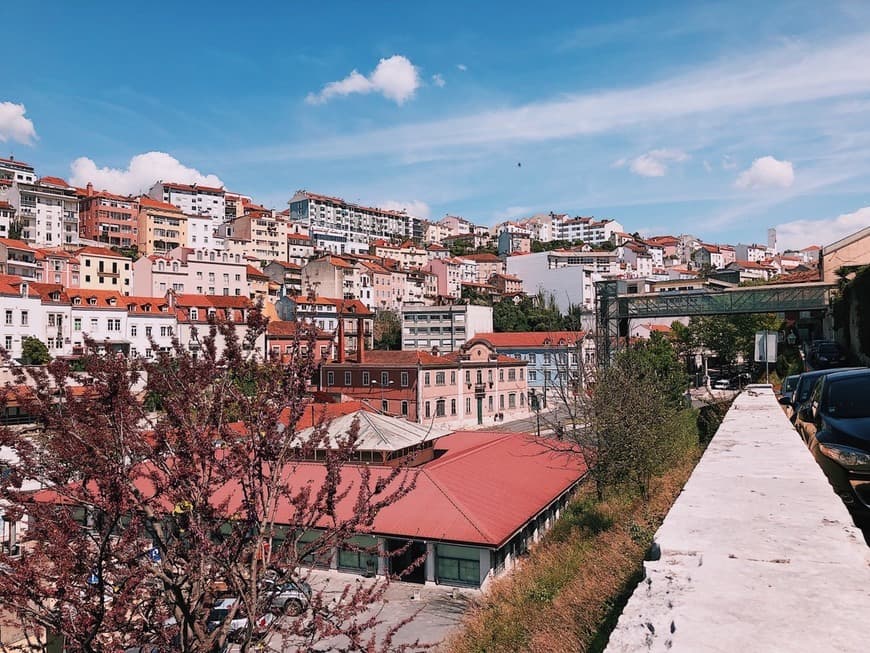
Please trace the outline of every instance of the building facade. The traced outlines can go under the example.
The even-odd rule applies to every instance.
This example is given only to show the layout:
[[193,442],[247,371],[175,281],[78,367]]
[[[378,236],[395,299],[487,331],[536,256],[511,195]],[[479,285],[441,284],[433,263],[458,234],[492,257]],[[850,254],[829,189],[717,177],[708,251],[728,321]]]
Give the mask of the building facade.
[[402,350],[438,351],[444,353],[457,351],[469,340],[479,333],[492,331],[492,308],[488,306],[468,305],[452,305],[430,306],[405,305],[402,309]]

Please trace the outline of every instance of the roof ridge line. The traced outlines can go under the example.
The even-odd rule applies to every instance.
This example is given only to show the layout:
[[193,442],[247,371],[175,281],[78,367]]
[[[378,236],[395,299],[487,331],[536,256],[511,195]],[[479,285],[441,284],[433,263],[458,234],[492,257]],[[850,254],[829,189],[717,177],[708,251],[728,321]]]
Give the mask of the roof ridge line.
[[[461,452],[452,457],[451,460],[457,460],[467,456],[474,452],[493,446],[498,442],[510,436],[511,432],[489,431],[485,432],[498,436],[487,442],[480,443],[467,448]],[[443,465],[442,461],[437,460],[432,464],[428,465],[429,469],[437,468]],[[463,431],[466,433],[475,433],[475,431]]]
[[463,507],[459,504],[458,500],[453,497],[433,478],[428,469],[424,467],[422,471],[432,483],[454,507],[471,525],[480,535],[492,543],[495,540],[491,534],[484,532],[470,516]]

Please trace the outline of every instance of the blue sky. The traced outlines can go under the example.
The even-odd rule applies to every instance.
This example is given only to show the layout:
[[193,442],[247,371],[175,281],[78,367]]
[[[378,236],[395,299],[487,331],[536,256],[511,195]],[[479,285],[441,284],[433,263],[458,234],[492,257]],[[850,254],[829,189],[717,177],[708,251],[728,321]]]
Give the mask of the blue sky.
[[451,212],[484,224],[549,210],[619,219],[629,232],[692,233],[714,242],[765,241],[767,227],[777,226],[783,246],[824,244],[870,223],[870,5],[864,2],[643,2],[599,3],[585,2],[227,3],[190,1],[182,3],[13,3],[4,9],[5,24],[31,27],[3,31],[7,61],[0,76],[0,152],[35,164],[40,172],[121,192],[135,192],[157,178],[219,183],[280,209],[298,187],[372,204],[406,207],[433,220]]

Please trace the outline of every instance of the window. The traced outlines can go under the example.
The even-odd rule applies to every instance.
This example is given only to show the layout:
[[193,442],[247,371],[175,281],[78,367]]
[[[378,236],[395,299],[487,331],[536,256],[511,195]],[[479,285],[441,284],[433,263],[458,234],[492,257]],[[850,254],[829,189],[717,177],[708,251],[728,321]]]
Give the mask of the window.
[[503,410],[505,406],[504,395],[502,394],[500,395],[499,396],[499,410]]
[[425,386],[429,386],[430,384],[430,373],[428,372],[427,371],[424,375],[424,384]]
[[544,357],[544,365],[548,365],[547,366],[551,364],[551,354],[545,352]]
[[488,381],[491,385],[493,382],[493,371],[494,370],[490,369],[488,371]]
[[362,385],[365,386],[369,386],[371,383],[370,376],[370,372],[368,371],[363,371],[362,374]]
[[549,370],[545,370],[544,373],[544,378],[545,382],[548,382],[552,380],[551,377],[551,371]]
[[445,372],[441,371],[442,372],[436,372],[435,379],[435,384],[438,385],[445,385],[445,376],[446,378]]
[[409,379],[408,372],[402,371],[404,372],[401,372],[400,380],[402,388],[403,387],[408,387],[409,383]]
[[520,368],[519,373],[519,377],[521,381],[524,380],[524,369],[522,368]]
[[516,406],[516,394],[511,392],[508,396],[508,408],[515,408]]
[[451,415],[456,415],[457,413],[457,406],[456,399],[451,399]]
[[137,325],[134,324],[130,326],[130,333],[131,337],[136,337],[137,335]]
[[408,401],[403,400],[401,403],[401,413],[404,417],[408,415]]
[[328,372],[327,373],[327,385],[330,386],[334,385],[334,372],[330,371]]
[[12,336],[7,335],[6,337],[5,335],[5,349],[9,352],[12,348]]
[[380,382],[382,387],[387,387],[389,384],[389,373],[385,371],[382,371],[381,374]]
[[504,380],[504,371],[503,369],[499,369],[499,382],[503,382]]
[[536,371],[531,369],[528,373],[528,379],[530,382],[535,381],[537,380],[536,375]]
[[98,328],[98,319],[96,318],[91,318],[90,323],[90,327],[92,332],[96,331]]
[[13,311],[11,310],[6,310],[5,313],[5,324],[8,325],[12,325],[13,323]]
[[534,365],[536,362],[536,354],[534,353],[529,353],[528,356],[528,360],[530,364]]
[[28,311],[22,310],[21,313],[21,326],[27,326],[29,321],[29,316]]
[[471,399],[470,397],[466,397],[465,402],[465,413],[467,414],[471,413]]
[[171,326],[161,326],[160,329],[160,335],[163,337],[172,336],[173,334],[173,330]]
[[352,375],[350,371],[345,371],[344,374],[344,384],[345,386],[349,386],[351,385],[351,381]]
[[385,414],[389,414],[389,405],[387,400],[382,400],[381,403],[381,412]]
[[80,317],[77,317],[73,318],[73,330],[76,331],[81,331],[82,327],[82,320]]
[[456,373],[455,371],[451,371],[450,379],[450,383],[451,385],[455,385],[456,383]]
[[446,412],[445,410],[446,406],[446,402],[443,398],[436,401],[436,417],[441,417],[445,416]]
[[466,384],[470,384],[471,382],[471,374],[470,370],[466,370],[465,373],[465,380]]
[[488,410],[489,412],[493,412],[494,404],[493,396],[491,395],[489,396],[488,397]]
[[151,337],[152,333],[152,327],[150,326],[146,326],[145,329],[145,336],[147,337]]
[[190,308],[189,311],[189,316],[192,321],[198,320],[198,309],[196,308]]
[[429,418],[430,416],[430,402],[426,400],[425,405],[425,410],[424,414],[425,418]]

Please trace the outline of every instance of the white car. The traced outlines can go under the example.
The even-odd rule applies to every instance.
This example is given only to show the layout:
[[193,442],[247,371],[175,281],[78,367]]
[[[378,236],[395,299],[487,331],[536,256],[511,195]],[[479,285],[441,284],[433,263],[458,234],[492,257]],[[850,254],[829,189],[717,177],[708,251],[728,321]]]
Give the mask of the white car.
[[[209,631],[217,630],[224,622],[230,610],[239,599],[233,597],[227,597],[216,601],[209,615],[208,622]],[[240,606],[230,624],[228,635],[229,641],[235,641],[241,637],[248,625],[248,617]],[[255,634],[265,631],[275,619],[275,615],[268,612],[257,619],[254,630]]]
[[712,389],[719,390],[730,390],[732,386],[731,387],[731,382],[727,379],[720,379],[715,381],[712,385]]

